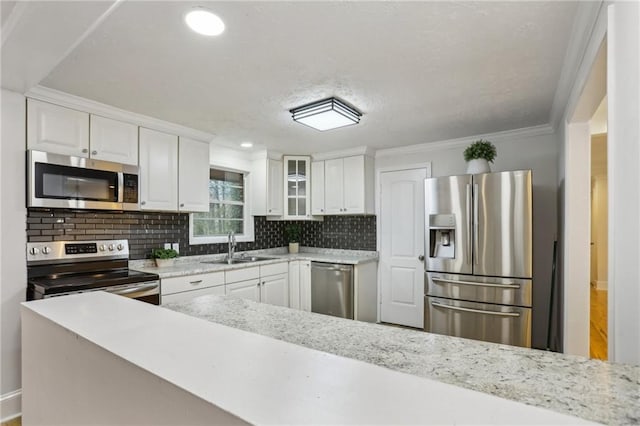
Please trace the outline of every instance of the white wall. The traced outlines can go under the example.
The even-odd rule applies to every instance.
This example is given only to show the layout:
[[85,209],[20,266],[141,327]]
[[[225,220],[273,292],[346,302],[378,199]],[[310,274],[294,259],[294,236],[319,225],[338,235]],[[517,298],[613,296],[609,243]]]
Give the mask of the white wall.
[[[533,326],[532,345],[537,348],[545,348],[546,346],[553,243],[556,233],[557,209],[557,163],[558,159],[557,144],[557,135],[551,132],[550,128],[535,128],[492,135],[482,135],[483,138],[491,140],[496,145],[498,156],[491,168],[495,171],[533,169],[533,235],[534,253],[533,264],[534,274],[533,303]],[[469,143],[481,137],[477,136],[459,140],[439,142],[396,150],[383,150],[376,153],[376,168],[382,168],[432,162],[432,176],[441,176],[462,174],[466,173],[466,164],[463,157],[463,150]]]
[[17,403],[17,412],[19,412],[19,398],[7,398],[9,394],[21,388],[21,354],[19,304],[25,300],[26,282],[26,269],[25,248],[26,240],[25,175],[25,120],[26,102],[23,96],[13,92],[1,90],[1,140],[0,170],[1,178],[0,197],[2,201],[0,208],[0,263],[1,343],[2,344],[0,392],[3,396],[1,418],[10,417],[15,409],[12,404]]
[[609,54],[607,87],[608,101],[608,151],[609,209],[609,323],[609,360],[640,365],[640,170],[640,3],[620,1],[609,7],[608,24],[608,50]]

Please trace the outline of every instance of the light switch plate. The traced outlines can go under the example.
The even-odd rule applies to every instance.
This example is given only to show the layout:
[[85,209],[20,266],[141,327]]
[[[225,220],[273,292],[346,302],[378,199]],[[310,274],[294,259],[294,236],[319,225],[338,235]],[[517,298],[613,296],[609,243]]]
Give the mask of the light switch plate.
[[164,249],[171,249],[171,243],[164,243]]
[[179,243],[172,243],[171,246],[171,248],[177,252],[179,255]]

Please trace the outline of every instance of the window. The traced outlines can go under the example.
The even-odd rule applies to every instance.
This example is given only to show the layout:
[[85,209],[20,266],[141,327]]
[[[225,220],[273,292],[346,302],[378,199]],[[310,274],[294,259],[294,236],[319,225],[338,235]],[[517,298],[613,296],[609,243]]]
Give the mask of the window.
[[228,233],[232,231],[236,234],[238,241],[253,241],[253,222],[248,212],[248,206],[246,202],[247,194],[247,177],[243,173],[210,168],[209,191],[209,212],[190,214],[190,244],[197,244],[226,242]]

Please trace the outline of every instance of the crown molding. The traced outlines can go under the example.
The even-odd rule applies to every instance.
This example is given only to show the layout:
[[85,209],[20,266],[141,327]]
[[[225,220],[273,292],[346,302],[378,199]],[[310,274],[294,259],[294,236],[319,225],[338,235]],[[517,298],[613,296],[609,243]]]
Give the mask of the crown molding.
[[377,158],[426,152],[436,151],[446,149],[452,149],[465,146],[478,139],[487,139],[500,142],[511,142],[514,140],[543,135],[554,134],[554,129],[550,124],[531,127],[477,135],[454,139],[392,148],[377,150],[375,156]]
[[557,129],[569,105],[574,88],[578,82],[576,77],[584,66],[587,49],[593,38],[599,31],[595,29],[603,25],[606,32],[606,5],[604,1],[579,2],[577,13],[573,23],[572,29],[564,59],[560,77],[553,101],[549,120],[553,128]]
[[375,156],[375,150],[366,146],[361,146],[359,147],[351,148],[343,150],[327,152],[319,153],[312,153],[312,160],[316,161],[327,160],[338,158],[342,158],[352,156],[362,155],[371,156],[371,157]]
[[38,85],[24,94],[26,97],[47,102],[93,114],[126,122],[143,127],[165,132],[202,141],[211,142],[216,135],[177,124],[144,115],[128,111],[92,100],[73,95],[53,89]]

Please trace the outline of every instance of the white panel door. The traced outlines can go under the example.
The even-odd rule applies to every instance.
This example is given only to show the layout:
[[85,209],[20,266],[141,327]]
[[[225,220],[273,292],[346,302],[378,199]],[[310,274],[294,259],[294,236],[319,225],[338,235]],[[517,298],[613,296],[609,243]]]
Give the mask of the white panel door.
[[307,312],[311,312],[311,262],[307,260],[308,261],[300,261],[300,309]]
[[381,173],[380,223],[381,321],[419,328],[423,328],[424,320],[424,264],[420,257],[424,255],[424,179],[428,176],[425,168]]
[[344,169],[343,182],[344,180],[344,198],[343,213],[348,214],[361,214],[365,213],[365,156],[356,156],[354,157],[347,157],[343,159]]
[[338,214],[342,213],[344,201],[343,195],[344,175],[343,159],[340,159],[325,160],[325,209],[327,214]]
[[311,211],[313,215],[325,215],[325,161],[316,161],[311,163]]
[[89,157],[89,114],[87,113],[32,99],[27,99],[27,148],[53,153],[82,157]]
[[179,203],[178,207],[181,212],[209,212],[209,143],[180,137],[179,142],[179,166],[178,164]]
[[260,300],[261,302],[280,306],[289,307],[289,286],[288,273],[260,278],[262,282],[261,289]]
[[91,158],[107,161],[117,162],[123,164],[138,165],[138,126],[131,124],[95,115],[91,115],[90,120],[90,154]]
[[268,181],[267,190],[267,215],[272,216],[282,216],[284,211],[283,188],[283,181],[284,175],[283,166],[283,162],[277,160],[269,159],[268,164],[267,177]]
[[225,295],[236,298],[252,300],[256,302],[260,301],[260,279],[252,279],[250,280],[242,281],[229,284],[225,284]]
[[178,207],[178,137],[168,134],[140,127],[139,150],[140,148],[139,164],[140,186],[140,205],[142,210],[177,211]]

